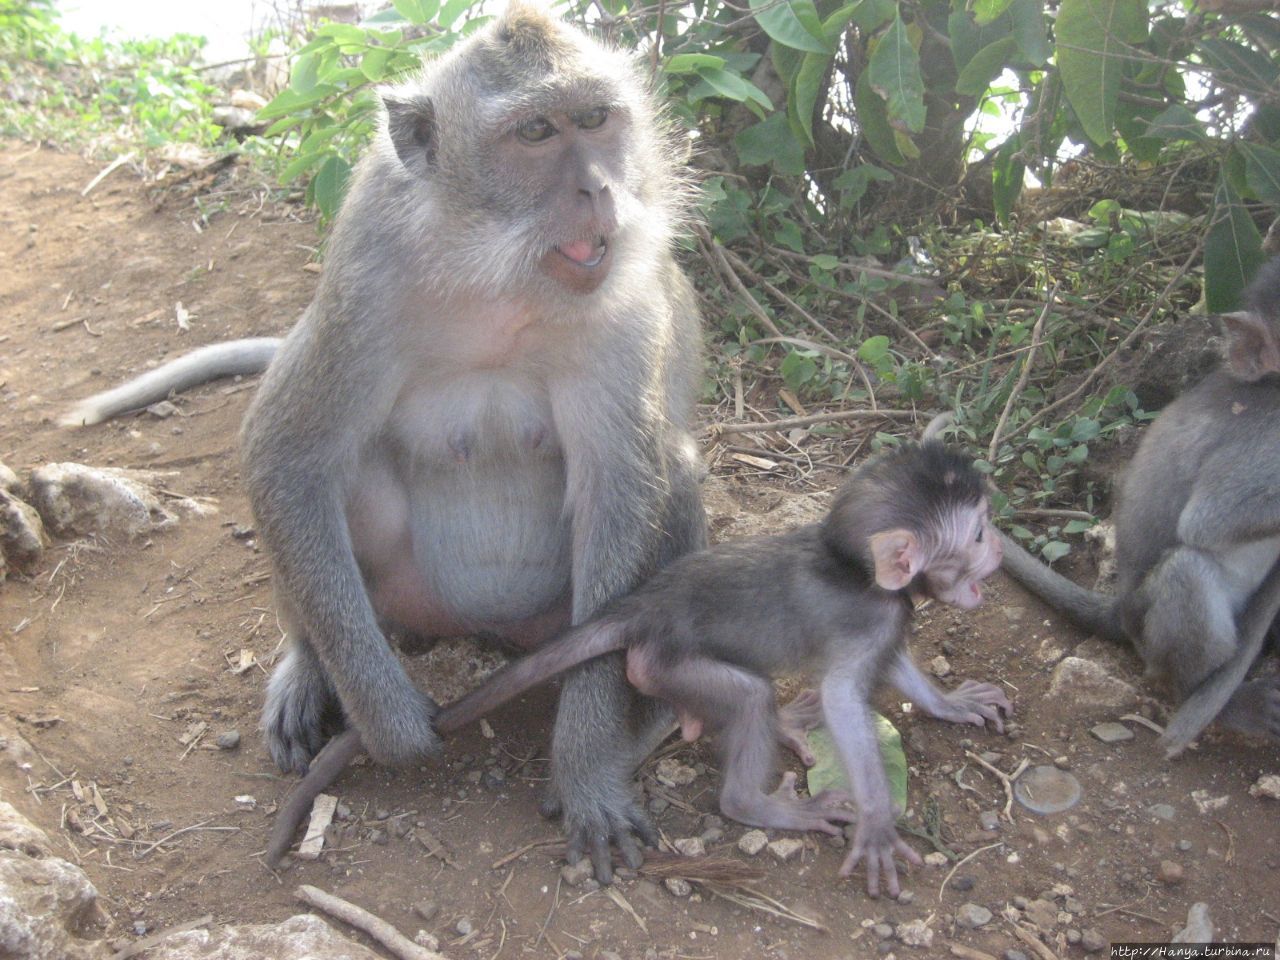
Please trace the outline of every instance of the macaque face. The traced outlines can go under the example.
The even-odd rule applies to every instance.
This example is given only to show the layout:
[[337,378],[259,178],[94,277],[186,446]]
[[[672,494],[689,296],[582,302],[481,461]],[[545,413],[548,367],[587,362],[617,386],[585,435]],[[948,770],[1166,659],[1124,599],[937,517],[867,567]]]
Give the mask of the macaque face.
[[941,520],[936,549],[922,572],[926,593],[940,601],[964,609],[976,608],[983,600],[981,583],[999,568],[1003,554],[1001,542],[992,523],[989,502],[984,498],[980,503],[954,508]]

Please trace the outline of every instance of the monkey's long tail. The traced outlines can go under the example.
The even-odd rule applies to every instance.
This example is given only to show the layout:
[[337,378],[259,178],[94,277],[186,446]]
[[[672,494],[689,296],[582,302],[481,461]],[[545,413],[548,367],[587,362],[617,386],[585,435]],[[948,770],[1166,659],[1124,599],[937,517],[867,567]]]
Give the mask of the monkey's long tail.
[[[621,649],[625,646],[625,631],[622,623],[605,619],[594,621],[570,630],[541,648],[503,667],[474,690],[441,709],[435,718],[435,729],[442,734],[455,732],[526,690],[579,663]],[[307,815],[316,797],[334,783],[364,748],[356,728],[349,728],[329,741],[312,761],[306,774],[282,804],[276,816],[264,856],[267,864],[274,869],[289,848],[298,826]]]
[[1003,569],[1022,585],[1068,617],[1080,627],[1095,635],[1114,642],[1127,642],[1120,619],[1118,602],[1115,598],[1081,587],[1051,569],[1045,564],[1034,558],[1012,538],[1002,532],[1001,536],[1004,549]]
[[1176,757],[1215,719],[1244,680],[1250,668],[1261,651],[1270,627],[1280,612],[1280,561],[1276,562],[1247,605],[1238,627],[1241,643],[1237,656],[1208,676],[1182,703],[1167,726],[1160,740],[1160,744],[1168,758]]
[[262,337],[237,340],[202,347],[112,389],[92,396],[80,402],[59,420],[61,426],[76,426],[96,424],[119,414],[157,402],[169,395],[220,377],[256,373],[264,371],[281,343],[281,338]]

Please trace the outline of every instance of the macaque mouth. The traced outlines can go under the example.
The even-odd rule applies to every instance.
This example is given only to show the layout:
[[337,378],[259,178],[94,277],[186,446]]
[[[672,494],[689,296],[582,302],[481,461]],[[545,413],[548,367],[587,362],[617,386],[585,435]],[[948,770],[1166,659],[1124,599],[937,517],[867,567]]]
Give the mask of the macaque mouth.
[[599,266],[608,252],[608,244],[602,236],[593,241],[583,240],[574,241],[556,247],[557,251],[567,259],[580,266],[588,268],[593,268]]

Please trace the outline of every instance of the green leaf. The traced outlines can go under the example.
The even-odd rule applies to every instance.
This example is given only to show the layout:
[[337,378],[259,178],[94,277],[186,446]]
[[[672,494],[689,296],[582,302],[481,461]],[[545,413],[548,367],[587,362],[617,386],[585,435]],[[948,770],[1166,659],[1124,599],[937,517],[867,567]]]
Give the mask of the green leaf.
[[842,209],[850,209],[862,198],[873,181],[891,182],[895,179],[891,173],[873,164],[867,163],[843,172],[834,180],[834,186],[842,192],[840,203]]
[[722,68],[711,66],[705,66],[694,69],[698,76],[702,79],[714,90],[716,94],[738,102],[747,100],[750,96],[747,81],[741,77]]
[[372,82],[379,82],[385,78],[387,64],[393,52],[387,48],[375,47],[367,51],[361,60],[360,69],[365,78]]
[[1071,534],[1080,534],[1092,529],[1093,525],[1091,522],[1083,520],[1070,520],[1063,528],[1064,533]]
[[962,71],[972,58],[982,49],[1010,34],[1009,24],[1005,19],[989,25],[979,25],[974,22],[970,13],[963,9],[952,11],[948,18],[947,28],[951,44],[952,57],[958,71]]
[[840,261],[837,257],[827,254],[820,254],[812,257],[811,261],[816,267],[827,272],[833,272],[839,267]]
[[857,355],[860,359],[874,366],[878,366],[888,360],[891,342],[888,336],[878,335],[867,339],[858,348]]
[[868,73],[872,89],[886,102],[889,126],[904,132],[921,132],[925,124],[924,85],[917,53],[910,40],[906,26],[900,16],[895,16],[893,23],[877,44],[869,59]]
[[1246,177],[1249,189],[1260,199],[1273,205],[1280,205],[1280,151],[1265,145],[1239,140],[1234,148],[1244,154],[1246,165]]
[[1047,63],[1051,52],[1047,31],[1042,0],[1013,0],[1008,12],[1019,51],[1026,62],[1034,67],[1042,67]]
[[[820,727],[810,731],[806,740],[816,759],[815,765],[809,768],[806,780],[809,796],[816,796],[824,790],[838,790],[849,792],[851,788],[831,735],[825,728]],[[907,764],[900,734],[886,718],[876,713],[874,720],[883,765],[890,784],[890,791],[895,813],[900,816],[907,807]]]
[[404,18],[414,24],[420,25],[429,22],[435,15],[440,6],[438,0],[393,0],[393,6]]
[[1125,64],[1131,57],[1128,47],[1139,43],[1146,37],[1147,11],[1145,0],[1062,0],[1055,27],[1057,63],[1067,97],[1087,136],[1096,144],[1105,144],[1111,140],[1115,126],[1115,116]]
[[1003,14],[1010,5],[1013,0],[974,0],[971,6],[976,24],[983,25],[991,23]]
[[1214,196],[1210,216],[1211,225],[1205,240],[1204,258],[1204,299],[1209,313],[1226,313],[1238,309],[1244,287],[1265,258],[1262,249],[1262,239],[1248,212],[1223,174]]
[[315,88],[318,74],[319,58],[315,53],[304,53],[294,60],[290,76],[290,89],[301,96],[309,93]]
[[285,184],[289,183],[301,174],[314,166],[322,160],[326,154],[323,150],[309,153],[299,153],[281,172],[279,176],[280,181]]
[[788,104],[793,114],[793,118],[803,133],[809,146],[815,145],[812,129],[814,111],[820,95],[827,69],[832,59],[828,54],[805,54],[800,68],[797,72],[792,87],[792,96],[788,98]]
[[886,162],[899,167],[907,161],[898,147],[887,117],[887,108],[883,99],[872,89],[869,78],[869,70],[864,70],[855,84],[855,116],[863,137],[876,155]]
[[314,201],[321,214],[326,220],[330,219],[337,213],[343,197],[351,170],[350,165],[338,155],[330,155],[317,172],[313,180],[312,187]]
[[815,360],[798,351],[790,351],[779,366],[779,371],[787,385],[793,391],[797,391],[812,380],[816,374],[818,369]]
[[997,218],[1002,225],[1008,226],[1012,212],[1023,188],[1025,177],[1025,163],[1021,157],[1021,135],[1015,135],[1004,142],[996,151],[992,168],[993,204]]
[[1052,563],[1056,560],[1066,556],[1070,551],[1070,545],[1060,541],[1049,541],[1041,550],[1041,555],[1048,563]]
[[858,0],[851,18],[857,26],[868,32],[876,30],[891,20],[897,12],[897,0]]
[[698,68],[723,68],[725,64],[724,58],[708,54],[699,53],[677,54],[669,59],[662,65],[665,73],[678,75],[697,72]]
[[402,15],[393,7],[391,7],[367,18],[362,21],[363,24],[378,25],[392,23],[401,23],[406,22],[406,18]]
[[1202,123],[1189,108],[1182,104],[1173,104],[1152,118],[1146,132],[1147,137],[1169,140],[1203,141],[1208,139]]
[[741,131],[734,137],[734,143],[740,162],[744,165],[772,165],[781,173],[799,176],[805,172],[804,151],[802,145],[792,134],[785,114],[777,111],[763,121]]
[[1280,77],[1280,67],[1267,56],[1257,50],[1219,38],[1208,38],[1197,44],[1197,50],[1205,64],[1213,71],[1215,82],[1219,85],[1238,88],[1241,92],[1259,94],[1274,89]]
[[368,39],[368,35],[358,27],[350,24],[338,23],[326,23],[315,32],[317,36],[329,37],[344,45],[364,45]]
[[974,55],[960,72],[955,85],[956,93],[980,97],[988,88],[992,80],[1001,74],[1017,48],[1017,40],[1011,34],[988,45]]
[[447,0],[439,12],[435,22],[444,30],[449,30],[460,15],[478,5],[477,0]]
[[829,54],[833,52],[822,33],[822,23],[813,0],[750,0],[750,6],[756,20],[771,39],[788,47],[812,53]]

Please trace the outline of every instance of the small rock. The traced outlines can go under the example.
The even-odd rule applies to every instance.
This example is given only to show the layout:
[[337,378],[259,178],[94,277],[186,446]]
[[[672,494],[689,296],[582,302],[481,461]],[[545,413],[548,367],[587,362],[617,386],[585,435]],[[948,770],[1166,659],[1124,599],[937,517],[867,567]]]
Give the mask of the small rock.
[[1153,805],[1148,807],[1147,812],[1160,820],[1169,821],[1173,820],[1176,815],[1176,811],[1171,805],[1162,803]]
[[432,951],[438,951],[439,947],[439,939],[424,929],[419,929],[416,933],[413,939],[415,943]]
[[1166,860],[1162,860],[1159,866],[1158,874],[1160,881],[1168,885],[1176,885],[1182,881],[1184,874],[1182,866],[1174,861]]
[[993,914],[988,908],[972,903],[965,903],[956,911],[956,921],[959,925],[968,929],[977,929],[984,926],[992,920]]
[[949,859],[945,854],[938,851],[934,851],[925,855],[924,862],[926,866],[937,867],[945,866],[949,863]]
[[1068,771],[1072,769],[1072,761],[1070,757],[1066,755],[1061,755],[1053,759],[1053,765],[1059,769],[1064,771]]
[[667,757],[658,762],[655,771],[655,775],[659,782],[669,787],[675,787],[689,785],[697,777],[697,773],[693,768],[683,764],[674,757]]
[[492,790],[499,790],[506,786],[507,780],[505,772],[500,768],[494,767],[486,770],[481,781],[485,787]]
[[958,892],[968,892],[972,890],[976,884],[975,879],[971,876],[956,876],[952,881],[950,885],[952,889]]
[[1059,662],[1053,671],[1049,690],[1046,696],[1050,701],[1066,705],[1077,711],[1106,710],[1120,711],[1136,703],[1139,698],[1136,689],[1128,683],[1113,676],[1099,663],[1070,655]]
[[908,905],[914,902],[915,898],[915,894],[913,890],[902,890],[897,899],[897,902],[904,905]]
[[795,857],[804,847],[803,841],[793,838],[785,838],[769,842],[768,850],[778,861],[785,862]]
[[178,407],[170,401],[163,400],[146,407],[146,412],[159,419],[168,419],[179,413]]
[[1045,932],[1051,931],[1057,925],[1058,911],[1052,902],[1042,899],[1036,899],[1029,902],[1024,911],[1025,918],[1034,926]]
[[234,802],[238,809],[249,811],[256,808],[257,802],[255,796],[247,795],[238,795],[234,797]]
[[433,921],[439,913],[440,907],[438,903],[431,901],[423,901],[415,904],[413,910],[423,921],[429,923]]
[[670,804],[666,799],[659,797],[655,797],[650,799],[647,805],[649,812],[655,815],[661,815],[669,808]]
[[134,921],[132,928],[135,935],[139,937],[145,935],[148,931],[147,925],[144,921],[138,920],[140,921]]
[[700,837],[706,844],[712,844],[720,842],[724,839],[724,829],[717,827],[714,827],[704,830]]
[[1208,904],[1203,902],[1197,902],[1190,907],[1185,927],[1173,935],[1172,942],[1177,943],[1209,943],[1214,941],[1216,932],[1210,917]]
[[1068,928],[1066,931],[1066,939],[1069,945],[1077,945],[1081,942],[1082,936],[1081,932],[1077,929],[1073,928]]
[[930,670],[937,677],[942,678],[950,675],[952,669],[948,660],[942,656],[937,656],[930,661]]
[[1200,813],[1205,815],[1221,809],[1228,805],[1230,798],[1227,794],[1216,798],[1211,797],[1207,790],[1192,790],[1191,797]]
[[228,730],[217,737],[215,743],[218,748],[224,750],[233,750],[239,747],[241,740],[241,733],[237,730]]
[[1188,852],[1192,850],[1194,846],[1191,840],[1183,839],[1177,842],[1176,849],[1182,852]]
[[345,821],[350,819],[352,815],[352,811],[349,805],[340,802],[335,809],[335,819],[341,821]]
[[703,840],[699,837],[690,837],[675,840],[672,845],[682,856],[691,857],[701,857],[705,855],[705,845]]
[[564,883],[571,887],[580,886],[584,881],[593,876],[593,868],[589,858],[584,857],[575,864],[567,864],[561,867],[560,875]]
[[692,887],[690,883],[683,878],[677,877],[669,877],[664,879],[663,884],[670,893],[677,897],[684,898],[690,896],[692,892]]
[[598,954],[599,960],[622,960],[621,955],[614,951],[607,950],[603,950]]
[[873,925],[872,930],[875,936],[881,940],[890,940],[894,935],[894,928],[888,923],[881,922]]
[[455,929],[458,934],[462,936],[468,936],[474,932],[474,926],[472,921],[468,918],[461,918],[455,925]]
[[15,471],[14,471],[4,463],[0,461],[0,490],[10,493],[17,493],[22,485],[21,481]]
[[1108,947],[1109,941],[1097,930],[1093,928],[1087,928],[1082,931],[1081,941],[1081,945],[1086,952],[1091,953],[1097,953]]
[[1112,721],[1099,724],[1090,729],[1090,733],[1101,742],[1109,744],[1121,742],[1133,739],[1134,735],[1132,731],[1122,723]]
[[1025,897],[1021,896],[1015,896],[1012,900],[1013,906],[1020,910],[1025,910],[1029,904],[1029,900]]
[[1005,950],[1002,956],[1004,960],[1029,960],[1026,954],[1018,950],[1010,948]]
[[6,490],[0,488],[0,553],[5,561],[15,569],[25,572],[34,568],[41,558],[47,539],[42,520],[36,509]]
[[251,539],[255,536],[256,532],[255,527],[236,524],[231,527],[231,535],[233,539],[243,541]]
[[1276,800],[1280,800],[1280,775],[1271,774],[1260,776],[1256,782],[1248,788],[1251,796]]
[[389,840],[387,831],[379,828],[376,828],[371,830],[368,836],[369,841],[377,845],[386,845]]
[[34,471],[31,478],[32,504],[40,514],[46,527],[57,536],[76,537],[99,535],[126,539],[174,524],[178,519],[167,507],[177,504],[194,513],[208,513],[210,509],[190,500],[161,500],[150,484],[163,484],[161,478],[150,472],[105,467],[95,468],[76,463],[50,463]]
[[756,856],[768,845],[768,837],[762,830],[752,830],[743,834],[739,839],[737,845],[738,849],[749,856]]
[[1084,914],[1085,910],[1084,904],[1076,898],[1071,896],[1067,896],[1064,903],[1064,909],[1070,913],[1078,916]]
[[1025,772],[1014,784],[1014,796],[1022,806],[1038,814],[1049,814],[1061,812],[1074,806],[1082,797],[1082,789],[1079,780],[1072,774],[1049,765],[1036,765]]
[[999,829],[1000,821],[999,812],[992,810],[982,811],[979,815],[979,821],[982,829],[988,831],[995,831]]
[[905,945],[915,947],[929,948],[933,943],[934,933],[922,918],[899,924],[896,930],[897,938]]

